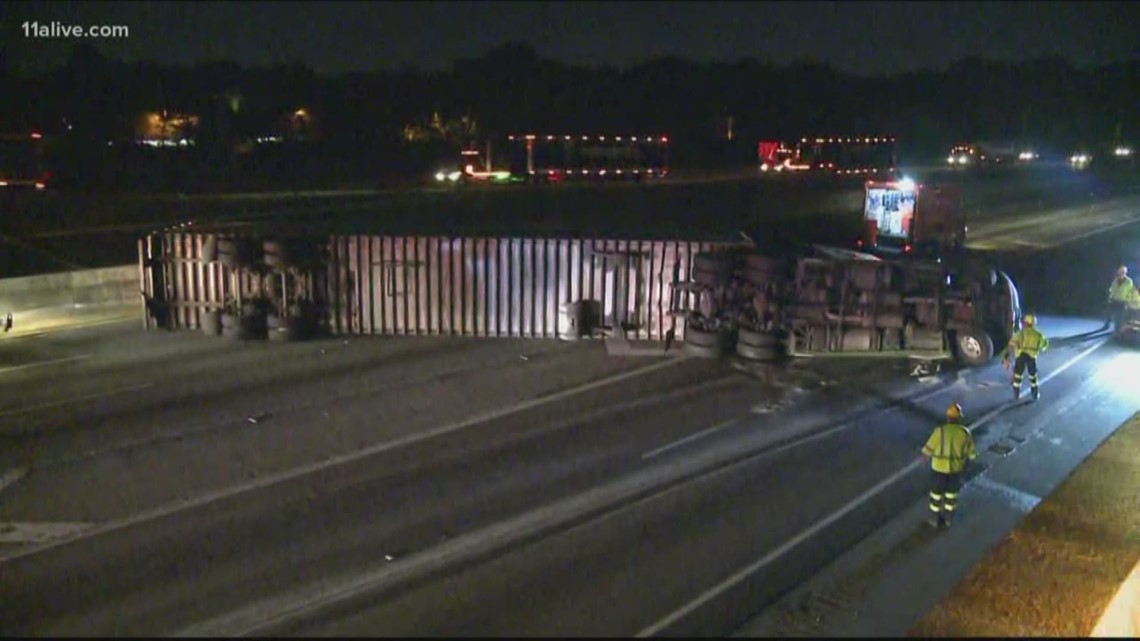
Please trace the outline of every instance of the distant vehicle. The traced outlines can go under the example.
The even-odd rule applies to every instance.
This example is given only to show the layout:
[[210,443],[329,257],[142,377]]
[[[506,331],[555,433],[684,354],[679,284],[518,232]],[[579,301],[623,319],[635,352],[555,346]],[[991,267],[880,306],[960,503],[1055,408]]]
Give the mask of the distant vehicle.
[[890,175],[895,172],[897,164],[895,138],[891,137],[877,136],[875,137],[828,137],[802,138],[796,149],[796,159],[792,162],[798,167],[817,172],[823,172],[841,175]]
[[552,136],[523,135],[509,137],[509,171],[511,176],[525,179],[530,182],[560,182],[564,180],[637,180],[663,178],[669,173],[669,148],[667,136]]
[[45,157],[45,147],[43,137],[39,132],[28,132],[26,133],[0,133],[0,189],[7,190],[25,189],[43,191],[49,188],[51,176],[46,168]]
[[761,141],[758,146],[758,158],[761,170],[766,172],[771,171],[777,172],[801,170],[809,168],[795,163],[797,156],[795,149],[780,141]]
[[1081,149],[1070,156],[1069,161],[1070,165],[1075,169],[1080,170],[1086,169],[1093,161],[1093,156],[1089,151]]
[[952,166],[964,168],[984,168],[989,167],[1022,165],[1038,161],[1040,157],[1036,151],[1027,147],[1005,142],[979,142],[977,143],[965,143],[953,146],[947,157],[947,163]]
[[884,181],[866,180],[863,214],[863,233],[855,244],[862,251],[942,256],[959,252],[964,247],[967,227],[961,204],[960,190],[954,184],[926,185],[905,178],[898,180]]

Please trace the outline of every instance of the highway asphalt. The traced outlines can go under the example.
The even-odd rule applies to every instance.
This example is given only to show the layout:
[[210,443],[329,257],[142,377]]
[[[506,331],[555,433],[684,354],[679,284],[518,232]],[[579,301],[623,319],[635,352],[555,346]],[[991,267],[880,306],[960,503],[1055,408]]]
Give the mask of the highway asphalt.
[[[1009,378],[997,365],[922,381],[907,378],[905,364],[810,359],[763,377],[745,375],[727,363],[660,357],[611,358],[598,343],[349,338],[291,345],[229,344],[192,333],[146,332],[126,323],[0,341],[0,594],[4,635],[294,634],[305,635],[727,635],[924,495],[924,477],[914,465],[918,449],[949,402],[961,402],[970,416],[981,417],[1007,403]],[[1112,276],[1101,265],[1140,246],[1138,228],[1126,226],[1021,259],[1008,247],[1002,260],[1025,265],[1019,281],[1056,345],[1041,361],[1044,372],[1066,368],[1048,382],[1042,403],[1017,409],[1025,421],[1080,410],[1091,397],[1125,410],[1135,396],[1107,396],[1098,373],[1121,355],[1118,346],[1098,346],[1098,321],[1049,316],[1054,303],[1073,294],[1048,290],[1058,275],[1032,265],[1055,264],[1093,291]],[[994,420],[985,437],[997,442],[1016,424]]]

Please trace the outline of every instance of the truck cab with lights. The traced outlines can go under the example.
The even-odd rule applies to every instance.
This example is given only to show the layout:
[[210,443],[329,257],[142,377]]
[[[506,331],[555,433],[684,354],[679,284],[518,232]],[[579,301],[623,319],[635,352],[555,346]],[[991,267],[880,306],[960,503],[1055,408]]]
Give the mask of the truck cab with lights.
[[950,184],[922,184],[905,177],[898,180],[869,180],[865,182],[862,233],[856,244],[860,250],[872,253],[885,253],[922,256],[940,256],[959,252],[964,248],[967,226],[961,203],[960,189]]
[[45,152],[45,144],[42,133],[37,132],[26,132],[22,133],[0,133],[0,191],[26,190],[43,192],[49,188],[52,174],[46,169]]

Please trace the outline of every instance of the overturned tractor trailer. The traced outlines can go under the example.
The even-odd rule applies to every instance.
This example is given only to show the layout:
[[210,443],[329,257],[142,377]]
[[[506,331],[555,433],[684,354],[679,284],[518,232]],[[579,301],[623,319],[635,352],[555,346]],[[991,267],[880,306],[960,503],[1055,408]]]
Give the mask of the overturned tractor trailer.
[[695,356],[714,357],[732,353],[751,361],[770,361],[782,355],[877,355],[954,360],[966,366],[980,366],[993,360],[996,346],[1004,346],[1018,328],[1021,313],[1018,289],[1007,274],[972,261],[951,262],[919,261],[902,257],[894,259],[844,249],[816,246],[796,256],[777,258],[746,248],[696,255],[693,276],[687,287],[699,298],[686,323],[685,350]]
[[731,354],[752,361],[773,361],[790,355],[869,354],[953,358],[967,365],[986,364],[1014,332],[1021,314],[1017,290],[1009,276],[975,263],[954,264],[879,257],[860,252],[816,246],[791,256],[765,254],[746,240],[659,240],[358,235],[303,233],[240,227],[169,231],[149,235],[139,241],[139,268],[146,328],[191,329],[235,340],[289,341],[317,335],[430,335],[564,339],[611,337],[663,343],[663,352],[678,344],[691,355],[718,357]]
[[232,225],[182,228],[153,233],[139,240],[139,271],[146,329],[187,329],[235,340],[289,341],[317,335],[444,336],[575,339],[611,336],[643,341],[684,341],[686,320],[697,299],[680,284],[688,281],[696,255],[739,247],[740,241],[711,237],[687,240],[660,239],[507,237],[414,235],[329,234],[314,230]]

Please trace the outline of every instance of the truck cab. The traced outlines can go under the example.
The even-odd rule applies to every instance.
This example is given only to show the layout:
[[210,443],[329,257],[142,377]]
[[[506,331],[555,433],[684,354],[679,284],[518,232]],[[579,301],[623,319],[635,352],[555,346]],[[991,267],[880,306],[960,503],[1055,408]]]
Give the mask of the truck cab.
[[895,180],[869,180],[865,182],[862,232],[856,244],[860,251],[872,253],[932,256],[937,257],[960,252],[964,247],[967,228],[964,214],[962,210],[960,190],[954,185],[930,185],[917,183],[906,178]]

